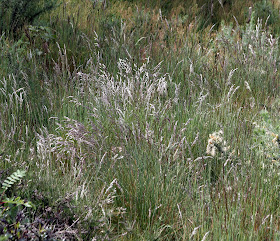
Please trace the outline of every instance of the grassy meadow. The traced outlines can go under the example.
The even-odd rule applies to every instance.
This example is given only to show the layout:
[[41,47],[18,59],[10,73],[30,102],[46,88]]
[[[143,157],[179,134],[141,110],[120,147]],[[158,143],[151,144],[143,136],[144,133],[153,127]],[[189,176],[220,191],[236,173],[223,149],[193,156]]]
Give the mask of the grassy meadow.
[[178,1],[89,1],[70,0],[58,2],[54,8],[40,15],[31,23],[26,23],[14,32],[2,31],[0,38],[0,183],[2,187],[0,194],[0,240],[245,240],[280,240],[280,88],[279,3],[275,1],[207,1],[207,5],[198,0]]

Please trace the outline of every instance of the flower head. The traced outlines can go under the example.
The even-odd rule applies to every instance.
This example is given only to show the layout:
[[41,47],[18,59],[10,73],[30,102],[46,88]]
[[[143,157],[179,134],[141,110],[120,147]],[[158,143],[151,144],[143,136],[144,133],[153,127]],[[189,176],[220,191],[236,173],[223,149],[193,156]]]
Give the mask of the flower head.
[[230,148],[227,145],[226,141],[223,140],[223,131],[221,130],[217,132],[215,132],[209,135],[208,143],[206,151],[206,153],[212,156],[215,156],[217,151],[221,153],[225,153]]

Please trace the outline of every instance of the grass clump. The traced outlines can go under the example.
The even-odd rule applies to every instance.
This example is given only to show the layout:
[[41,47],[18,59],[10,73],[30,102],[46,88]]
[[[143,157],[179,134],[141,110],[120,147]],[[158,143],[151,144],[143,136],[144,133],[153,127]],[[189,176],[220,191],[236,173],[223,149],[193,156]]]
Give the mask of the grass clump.
[[[221,23],[219,29],[207,28],[198,32],[199,22],[189,22],[181,16],[169,18],[157,10],[134,8],[132,4],[122,2],[105,4],[94,2],[72,2],[62,4],[52,12],[49,26],[35,26],[27,25],[20,39],[1,36],[0,128],[1,170],[8,172],[22,168],[28,170],[30,181],[23,183],[22,190],[10,190],[18,196],[23,196],[35,204],[36,210],[25,213],[30,228],[44,227],[36,237],[59,239],[88,240],[208,240],[271,240],[279,238],[278,206],[279,202],[279,182],[278,168],[279,150],[279,107],[277,103],[279,93],[278,40],[261,20],[256,21],[253,15],[250,22],[243,25]],[[120,11],[113,11],[111,7],[118,5]],[[46,21],[46,14],[37,21]],[[0,178],[8,176],[2,171]],[[86,25],[86,17],[92,25]],[[84,6],[95,7],[90,10]]]

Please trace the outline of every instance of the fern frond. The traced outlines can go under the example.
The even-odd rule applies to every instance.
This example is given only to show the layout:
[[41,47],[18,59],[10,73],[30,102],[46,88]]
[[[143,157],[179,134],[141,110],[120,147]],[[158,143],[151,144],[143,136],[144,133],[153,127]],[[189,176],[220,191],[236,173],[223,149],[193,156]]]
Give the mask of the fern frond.
[[21,180],[26,174],[26,171],[24,170],[17,170],[17,171],[13,173],[8,177],[6,178],[2,184],[2,188],[4,192],[5,191],[12,186],[17,182]]
[[31,208],[32,207],[34,208],[35,207],[33,203],[29,201],[26,201],[22,199],[19,197],[14,197],[12,198],[7,198],[2,201],[5,204],[13,204],[18,206],[23,205],[23,206]]

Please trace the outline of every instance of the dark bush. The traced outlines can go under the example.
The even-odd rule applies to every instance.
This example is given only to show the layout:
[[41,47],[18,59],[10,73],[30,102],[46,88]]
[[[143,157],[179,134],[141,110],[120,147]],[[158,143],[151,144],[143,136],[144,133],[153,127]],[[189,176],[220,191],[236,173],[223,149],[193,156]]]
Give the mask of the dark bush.
[[7,33],[5,34],[10,34],[14,37],[16,37],[21,29],[26,24],[32,24],[36,18],[47,11],[48,11],[55,7],[57,0],[0,0],[0,34]]
[[255,15],[255,19],[262,19],[263,23],[264,23],[268,26],[273,25],[279,25],[279,15],[277,11],[273,6],[271,2],[266,0],[263,0],[255,4],[254,9],[253,8]]

